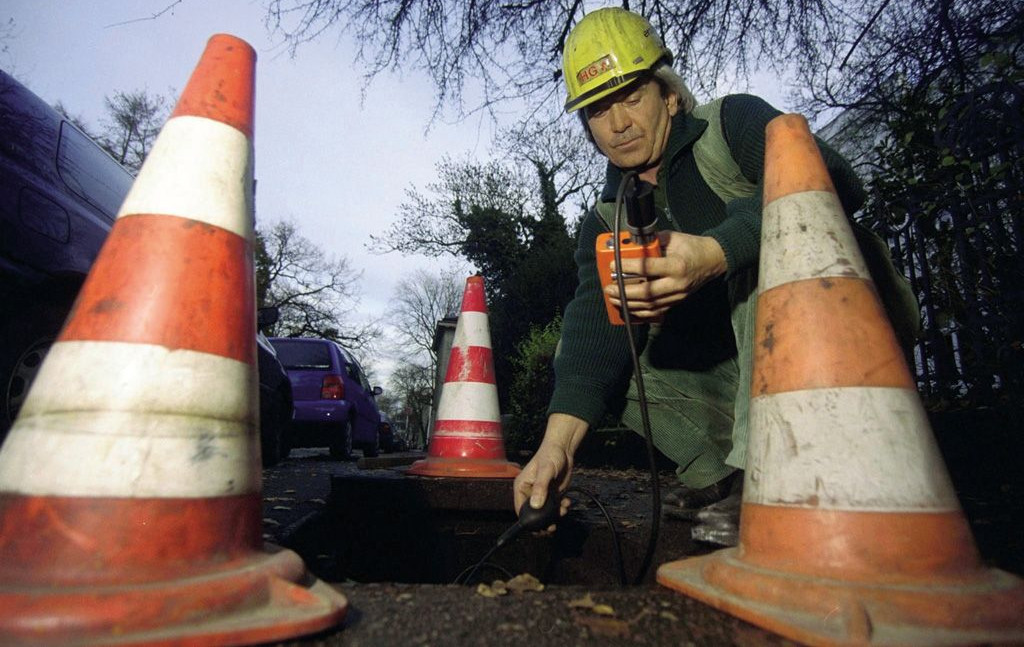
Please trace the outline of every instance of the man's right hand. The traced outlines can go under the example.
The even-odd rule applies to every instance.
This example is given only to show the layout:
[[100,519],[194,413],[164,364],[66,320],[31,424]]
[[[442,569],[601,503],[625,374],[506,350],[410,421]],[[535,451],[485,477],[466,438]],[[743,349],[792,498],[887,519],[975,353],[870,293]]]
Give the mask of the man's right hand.
[[[529,500],[531,507],[540,508],[550,493],[560,496],[565,493],[570,483],[573,464],[573,455],[587,430],[587,425],[583,420],[564,414],[552,414],[549,418],[544,437],[538,450],[516,478],[513,486],[515,510],[520,510],[524,502]],[[562,498],[560,515],[566,515],[570,503],[568,499]]]

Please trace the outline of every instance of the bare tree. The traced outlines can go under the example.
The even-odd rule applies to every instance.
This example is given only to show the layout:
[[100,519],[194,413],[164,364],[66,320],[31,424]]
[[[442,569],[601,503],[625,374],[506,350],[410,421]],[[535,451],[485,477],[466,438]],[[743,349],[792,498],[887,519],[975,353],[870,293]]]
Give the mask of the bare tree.
[[429,357],[431,367],[436,366],[437,358],[434,346],[434,335],[437,322],[443,318],[458,316],[463,289],[462,277],[467,273],[456,268],[433,273],[420,269],[401,279],[395,288],[389,317],[398,334],[397,344],[406,361],[413,361],[417,358]]
[[257,299],[259,306],[277,306],[280,310],[280,318],[273,328],[273,334],[280,336],[315,336],[337,340],[354,350],[366,348],[382,334],[377,322],[357,323],[349,320],[348,315],[356,311],[358,303],[358,283],[362,276],[361,272],[353,270],[347,258],[336,258],[326,254],[314,243],[299,234],[294,223],[282,220],[257,233],[256,267]]
[[458,161],[446,157],[437,164],[438,180],[426,186],[428,194],[421,193],[414,187],[406,190],[407,200],[399,206],[399,219],[382,235],[371,235],[370,248],[380,252],[397,251],[404,254],[445,255],[460,256],[470,232],[463,217],[471,205],[484,210],[505,214],[514,222],[522,220],[531,204],[537,204],[530,177],[524,177],[512,168],[494,161],[484,163],[468,158]]
[[[810,112],[861,102],[871,88],[894,78],[927,85],[928,79],[945,68],[956,74],[967,73],[973,48],[994,37],[1020,35],[1023,6],[1018,0],[869,0],[860,3],[817,0],[766,2],[759,0],[624,0],[619,4],[647,16],[675,54],[675,64],[703,98],[710,98],[723,81],[744,80],[753,70],[794,74],[806,87],[799,90],[801,108]],[[582,0],[555,0],[512,2],[505,0],[269,0],[266,24],[286,39],[293,52],[304,43],[332,31],[348,31],[359,45],[358,59],[367,65],[367,79],[389,69],[426,74],[436,86],[435,116],[446,106],[463,116],[482,110],[495,113],[499,106],[510,103],[533,110],[557,107],[564,95],[560,85],[561,52],[568,32],[586,12],[606,3]]]
[[119,91],[105,98],[107,116],[102,123],[102,129],[97,138],[99,142],[115,159],[134,172],[138,172],[140,168],[169,114],[170,103],[165,97],[151,94],[145,90],[136,90],[131,92]]
[[402,415],[407,422],[406,435],[410,440],[417,439],[420,446],[425,447],[428,439],[428,429],[433,399],[433,372],[430,367],[410,362],[398,367],[391,375],[389,385],[392,394],[403,402]]
[[[556,209],[567,215],[569,220],[578,215],[582,215],[593,203],[604,181],[605,164],[596,147],[588,142],[582,128],[566,120],[557,120],[551,123],[525,121],[500,133],[497,139],[513,161],[526,165],[536,173],[540,189],[540,200],[542,209]],[[572,198],[576,209],[566,212],[566,204]]]

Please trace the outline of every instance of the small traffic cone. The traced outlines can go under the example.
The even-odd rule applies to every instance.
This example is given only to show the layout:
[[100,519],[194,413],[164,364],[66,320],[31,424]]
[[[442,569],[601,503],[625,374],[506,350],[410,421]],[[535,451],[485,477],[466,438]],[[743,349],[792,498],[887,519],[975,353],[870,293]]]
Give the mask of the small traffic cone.
[[331,627],[342,620],[348,604],[343,596],[308,575],[299,555],[262,544],[255,310],[252,147],[255,52],[247,43],[227,34],[213,36],[139,174],[59,338],[50,351],[0,454],[0,644],[81,644],[212,645],[275,641]]
[[406,473],[413,475],[426,476],[494,478],[514,478],[520,471],[519,465],[506,461],[485,299],[483,277],[471,276],[467,281],[437,412],[426,459],[415,462]]
[[814,645],[877,644],[966,644],[1024,640],[1024,582],[1007,573],[982,567],[974,541],[947,474],[911,376],[806,121],[800,115],[782,115],[767,125],[765,192],[748,454],[738,547],[662,565],[658,582],[781,635]]

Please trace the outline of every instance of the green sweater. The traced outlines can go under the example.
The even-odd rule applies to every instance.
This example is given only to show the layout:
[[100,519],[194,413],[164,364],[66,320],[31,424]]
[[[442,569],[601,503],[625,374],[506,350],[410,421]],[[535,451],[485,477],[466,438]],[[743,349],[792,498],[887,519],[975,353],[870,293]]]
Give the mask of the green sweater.
[[[781,113],[759,98],[748,95],[726,96],[721,107],[722,128],[733,157],[745,177],[759,188],[754,196],[724,203],[700,176],[693,154],[693,144],[706,130],[708,122],[680,112],[674,117],[658,178],[655,203],[662,209],[657,228],[716,238],[724,251],[728,269],[726,275],[703,286],[699,292],[669,309],[659,339],[668,340],[656,354],[651,348],[651,361],[666,367],[698,370],[736,352],[729,320],[727,282],[738,273],[756,267],[760,246],[765,125]],[[575,295],[565,311],[560,350],[555,362],[556,382],[548,412],[569,414],[595,425],[610,407],[622,402],[632,369],[624,328],[608,323],[595,263],[595,240],[607,228],[592,208],[581,225],[575,258],[580,282]],[[819,141],[820,147],[846,213],[854,213],[864,201],[865,193],[851,167],[841,156]],[[601,201],[614,201],[622,171],[609,163]],[[641,344],[645,343],[647,326],[641,326]]]

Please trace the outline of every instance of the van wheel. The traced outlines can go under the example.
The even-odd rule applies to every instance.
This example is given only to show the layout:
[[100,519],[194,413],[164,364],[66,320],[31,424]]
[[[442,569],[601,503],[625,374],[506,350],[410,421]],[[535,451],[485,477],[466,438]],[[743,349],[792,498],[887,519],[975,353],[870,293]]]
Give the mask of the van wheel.
[[51,303],[37,306],[6,322],[0,328],[0,415],[0,443],[5,436],[20,409],[48,351],[56,339],[68,313],[69,306]]
[[351,422],[346,422],[338,428],[331,440],[329,449],[331,458],[338,460],[351,460],[352,456],[352,443]]

